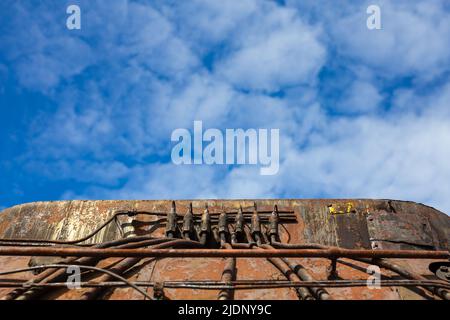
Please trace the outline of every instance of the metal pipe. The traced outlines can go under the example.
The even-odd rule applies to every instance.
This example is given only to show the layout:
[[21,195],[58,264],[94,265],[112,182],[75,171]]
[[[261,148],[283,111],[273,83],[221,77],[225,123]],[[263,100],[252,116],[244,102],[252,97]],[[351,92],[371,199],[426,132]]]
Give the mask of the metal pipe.
[[[338,280],[334,281],[326,280],[319,280],[310,282],[306,281],[298,282],[299,281],[257,280],[247,280],[233,281],[229,283],[225,283],[221,281],[211,281],[207,280],[201,281],[168,281],[163,283],[165,288],[180,288],[193,289],[216,290],[226,289],[231,290],[265,289],[272,288],[289,288],[302,287],[306,288],[317,287],[323,288],[356,287],[360,287],[367,286],[367,280],[363,279],[358,279],[354,280]],[[429,286],[450,289],[450,284],[442,281],[434,280],[425,280],[421,281],[415,280],[380,280],[379,285],[383,287],[406,287]],[[104,282],[99,282],[89,281],[87,282],[80,282],[81,287],[91,288],[120,287],[124,287],[129,286],[128,283],[112,281]],[[67,287],[67,282],[58,282],[54,283],[32,283],[26,285],[29,287],[35,288],[46,287]],[[12,282],[8,281],[0,282],[2,288],[23,286],[25,282]],[[148,287],[153,287],[156,282],[134,281],[127,281],[137,286]]]
[[[297,276],[301,281],[314,281],[315,279],[306,271],[304,267],[299,264],[293,264],[292,262],[285,258],[281,258],[280,260],[286,264]],[[330,299],[330,295],[323,289],[315,287],[310,287],[309,289],[314,296],[319,299],[324,300],[328,300]],[[263,245],[260,247],[267,249],[273,249],[273,247],[269,245]]]
[[271,245],[274,247],[284,249],[325,249],[332,248],[332,247],[314,243],[295,244],[287,243],[283,243],[276,241],[272,241]]
[[328,280],[333,280],[338,278],[339,276],[337,270],[337,260],[336,258],[332,258],[330,262],[330,264],[327,268],[327,276]]
[[192,203],[190,203],[188,213],[184,215],[183,220],[183,230],[182,228],[183,237],[186,239],[190,239],[190,238],[194,231],[193,222],[193,216]]
[[219,235],[222,248],[223,247],[224,247],[226,243],[226,239],[228,232],[227,218],[225,212],[224,212],[219,216],[218,231]]
[[205,245],[211,232],[211,220],[210,218],[208,206],[206,204],[206,207],[202,216],[200,230],[200,234],[199,232],[200,238],[200,242],[204,245]]
[[269,226],[270,224],[269,230],[269,234],[271,243],[275,243],[278,239],[279,238],[278,231],[278,223],[279,221],[278,208],[276,204],[274,207],[274,209],[269,219]]
[[169,238],[174,238],[177,230],[177,218],[175,201],[172,201],[171,211],[170,212],[167,216],[166,229],[166,236]]
[[254,210],[251,221],[251,234],[255,240],[256,244],[259,246],[262,244],[261,239],[261,228],[260,219],[258,214],[256,202],[254,204]]
[[[227,258],[221,279],[224,283],[228,284],[232,282],[233,281],[236,274],[236,259],[234,258]],[[233,297],[233,291],[229,289],[224,289],[219,292],[218,300],[231,300]],[[232,249],[231,245],[227,243],[223,243],[223,248],[230,249]]]
[[190,257],[194,258],[219,257],[243,257],[252,258],[285,257],[334,258],[392,258],[415,259],[448,259],[450,256],[449,251],[407,250],[377,250],[355,249],[346,249],[334,247],[330,247],[326,249],[275,249],[259,251],[241,249],[237,250],[226,249],[222,250],[206,249],[126,249],[72,248],[50,247],[37,248],[17,247],[0,247],[0,256],[61,256],[84,257],[99,257],[103,258],[110,257],[162,257],[166,258],[177,257]]
[[235,243],[239,241],[241,237],[244,230],[244,216],[242,210],[242,208],[241,205],[235,217],[235,227],[234,231],[232,235],[232,242]]

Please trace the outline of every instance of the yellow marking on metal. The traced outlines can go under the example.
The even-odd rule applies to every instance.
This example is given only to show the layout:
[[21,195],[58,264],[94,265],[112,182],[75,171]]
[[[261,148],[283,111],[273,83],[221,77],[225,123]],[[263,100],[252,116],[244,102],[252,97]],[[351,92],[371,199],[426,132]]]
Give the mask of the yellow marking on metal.
[[328,206],[329,212],[331,215],[344,214],[349,214],[357,211],[354,210],[354,208],[353,203],[349,202],[343,207],[338,205],[337,208],[332,205],[330,205]]

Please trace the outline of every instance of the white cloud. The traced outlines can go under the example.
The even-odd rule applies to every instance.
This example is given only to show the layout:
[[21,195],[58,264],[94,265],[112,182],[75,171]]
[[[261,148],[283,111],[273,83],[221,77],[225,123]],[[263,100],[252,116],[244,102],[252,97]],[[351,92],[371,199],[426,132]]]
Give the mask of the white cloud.
[[353,7],[352,13],[334,17],[335,21],[331,24],[330,33],[335,41],[338,49],[341,53],[353,58],[368,66],[378,69],[383,72],[385,77],[417,75],[428,80],[448,69],[450,60],[450,39],[447,34],[450,29],[450,13],[444,9],[444,1],[438,1],[427,3],[416,1],[375,1],[381,6],[382,30],[369,30],[366,26],[367,15],[365,11],[366,6],[359,3]]
[[[290,135],[282,137],[280,174],[268,177],[259,175],[256,167],[235,167],[230,170],[222,166],[177,166],[170,164],[156,164],[132,168],[129,175],[129,182],[121,189],[92,188],[87,191],[90,197],[111,198],[199,198],[203,197],[224,198],[258,198],[283,196],[304,198],[311,197],[390,198],[417,201],[432,205],[449,213],[450,203],[448,196],[450,189],[447,182],[450,178],[450,171],[447,160],[450,156],[450,125],[449,116],[444,117],[440,114],[428,113],[421,115],[409,112],[384,119],[374,115],[354,118],[325,116],[312,107],[305,115],[305,123],[312,121],[313,125],[310,131],[304,131],[302,137],[310,141],[303,146]],[[421,103],[426,103],[429,108],[440,104],[450,91],[446,90],[424,98]],[[299,125],[300,130],[306,126]]]
[[[384,197],[422,201],[450,211],[448,182],[450,173],[448,166],[450,126],[450,85],[435,84],[433,91],[426,87],[430,79],[444,78],[450,64],[449,13],[439,1],[425,7],[418,1],[381,2],[383,31],[367,31],[365,5],[348,1],[338,7],[326,1],[289,2],[289,8],[270,1],[230,1],[223,3],[212,1],[176,2],[173,8],[161,0],[152,5],[122,0],[112,2],[84,2],[86,18],[80,37],[59,32],[52,17],[33,22],[29,37],[36,40],[28,46],[9,37],[3,37],[8,48],[5,54],[23,86],[45,92],[59,106],[53,115],[45,114],[34,121],[28,160],[46,176],[88,182],[90,186],[81,191],[67,190],[62,198],[103,198],[136,199],[163,198],[337,197]],[[191,128],[193,120],[203,120],[206,127],[229,128],[279,128],[281,135],[281,163],[278,176],[260,177],[258,167],[192,166],[176,166],[169,163],[171,130],[181,127]],[[337,66],[334,81],[342,81],[340,71],[348,73],[336,97],[321,97],[320,72],[324,66],[332,68]],[[411,78],[410,83],[402,83],[392,92],[386,92],[398,76]],[[19,4],[15,4],[19,13],[13,23],[30,16]],[[73,81],[90,67],[90,79]],[[46,12],[40,6],[33,14]],[[18,32],[19,38],[24,39],[28,35]]]
[[183,1],[177,1],[168,3],[162,0],[158,5],[161,7],[160,11],[164,13],[174,24],[179,26],[179,35],[199,52],[205,52],[211,47],[229,40],[244,27],[250,16],[257,14],[266,3],[256,0],[228,1],[223,2],[204,0],[194,0],[189,2]]
[[10,62],[20,83],[27,88],[48,93],[63,80],[78,75],[87,67],[95,62],[96,58],[88,44],[78,37],[61,31],[58,18],[50,13],[52,9],[57,10],[54,4],[36,4],[36,6],[21,2],[10,3],[9,9],[5,9],[8,13],[8,18],[4,27],[14,31],[0,34],[0,40],[2,44],[2,53]]
[[295,11],[273,7],[269,14],[259,15],[250,20],[250,27],[241,29],[234,42],[234,48],[230,56],[217,64],[216,69],[219,74],[236,86],[240,88],[258,90],[277,91],[282,88],[314,82],[318,72],[325,61],[325,49],[318,40],[318,31],[302,23]]
[[326,197],[334,197],[397,198],[424,202],[448,211],[450,207],[448,196],[450,189],[446,183],[450,176],[450,172],[446,160],[450,155],[450,129],[448,119],[405,117],[394,121],[367,118],[339,123],[349,132],[341,132],[336,141],[319,146],[311,146],[302,152],[294,151],[288,155],[285,163],[281,166],[286,177],[280,179],[283,180],[294,175],[299,184],[286,183],[286,192],[290,194],[297,192],[306,196],[322,194]]

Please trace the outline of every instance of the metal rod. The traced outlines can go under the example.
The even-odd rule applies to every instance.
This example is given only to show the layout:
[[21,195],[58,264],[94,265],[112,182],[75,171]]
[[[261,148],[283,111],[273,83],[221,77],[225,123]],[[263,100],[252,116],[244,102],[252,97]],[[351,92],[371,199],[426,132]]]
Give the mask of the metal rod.
[[279,257],[298,257],[321,258],[392,258],[415,259],[448,259],[450,256],[449,251],[406,250],[376,250],[354,249],[344,249],[335,247],[331,247],[326,249],[273,249],[261,251],[241,249],[226,249],[222,250],[206,249],[123,249],[73,248],[51,247],[33,248],[23,247],[0,247],[0,256],[62,256],[85,257],[162,257],[166,258],[177,257],[205,258],[206,257],[239,257],[256,258]]
[[[361,279],[355,280],[339,280],[333,281],[327,280],[307,281],[295,282],[297,281],[259,280],[244,280],[228,282],[218,281],[168,281],[163,283],[165,288],[181,288],[192,289],[219,290],[223,289],[228,290],[262,289],[275,288],[298,288],[303,287],[307,288],[316,287],[326,288],[352,287],[362,287],[368,285],[367,280]],[[442,281],[432,280],[380,280],[378,284],[382,287],[406,287],[429,286],[450,289],[450,284]],[[86,282],[80,282],[80,286],[88,288],[109,287],[126,287],[130,285],[121,281],[115,281],[99,282],[90,281]],[[56,283],[31,283],[25,285],[28,287],[67,287],[67,282],[60,282]],[[20,287],[24,285],[24,282],[0,281],[0,287],[6,288],[9,287]],[[130,284],[142,287],[153,287],[156,282],[134,281],[129,281]]]
[[[233,281],[236,275],[236,259],[234,258],[227,258],[226,261],[224,269],[222,273],[222,277],[221,278],[222,282],[229,284]],[[233,299],[233,291],[228,289],[224,289],[219,292],[218,300],[229,300]],[[223,247],[223,248],[227,249],[231,249],[232,248],[230,244],[224,242]]]

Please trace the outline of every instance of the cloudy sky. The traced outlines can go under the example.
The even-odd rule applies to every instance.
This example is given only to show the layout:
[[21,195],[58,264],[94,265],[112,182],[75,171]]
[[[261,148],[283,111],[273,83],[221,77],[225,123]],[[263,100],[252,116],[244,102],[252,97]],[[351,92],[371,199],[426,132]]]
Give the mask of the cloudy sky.
[[[450,4],[447,0],[345,1],[306,0],[266,1],[262,0],[196,1],[139,0],[33,1],[1,0],[0,5],[0,208],[31,201],[69,199],[254,198],[280,197],[284,198],[349,197],[402,199],[422,202],[450,213]],[[261,176],[257,166],[177,166],[171,163],[171,132],[177,128],[192,128],[194,120],[202,120],[204,128],[280,128],[280,171],[274,176]],[[382,30],[368,30],[366,8],[372,3],[381,7]],[[72,3],[81,7],[81,30],[68,30],[66,9]]]

